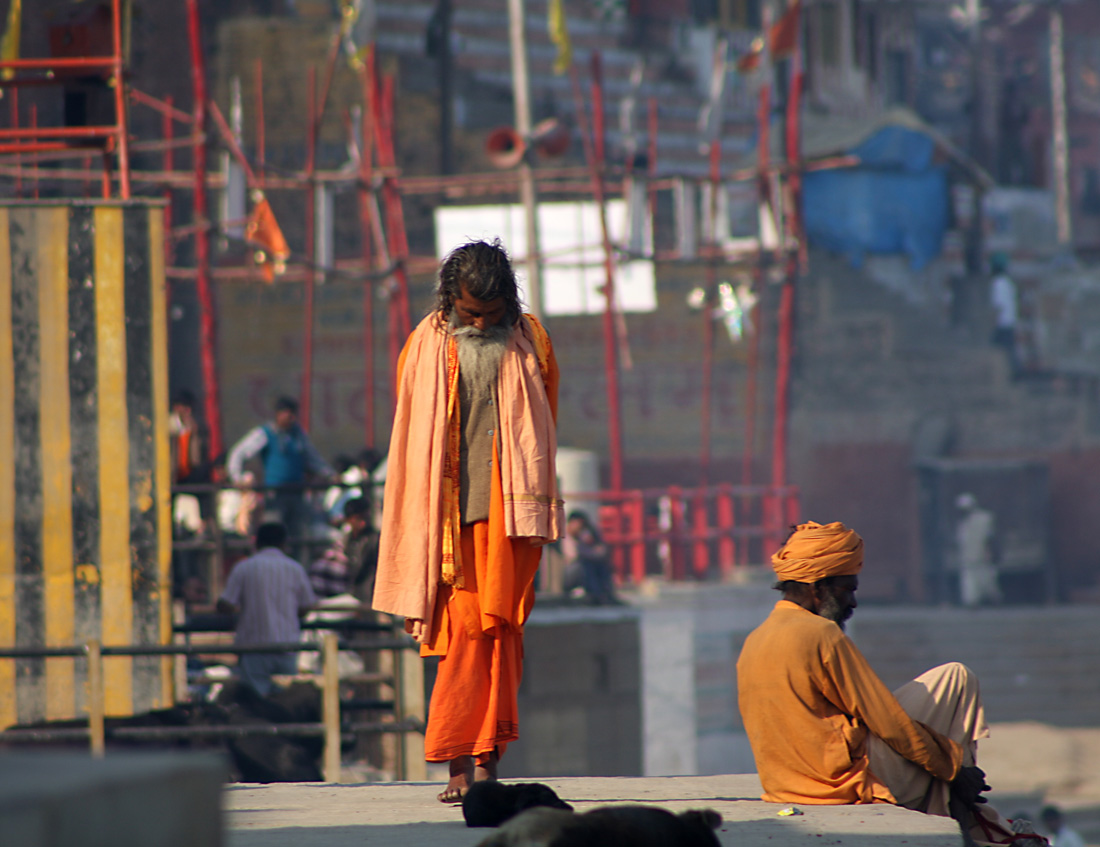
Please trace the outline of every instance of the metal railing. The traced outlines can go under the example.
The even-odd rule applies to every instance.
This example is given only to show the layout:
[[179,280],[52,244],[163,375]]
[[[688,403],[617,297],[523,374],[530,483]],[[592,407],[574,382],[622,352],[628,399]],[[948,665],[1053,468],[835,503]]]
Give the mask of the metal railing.
[[799,492],[795,486],[753,486],[721,484],[695,488],[671,487],[565,494],[569,509],[582,509],[596,515],[604,542],[611,548],[613,565],[621,583],[639,583],[651,574],[671,580],[728,579],[737,569],[764,563],[786,538],[790,525],[799,521]]
[[[620,584],[636,584],[655,574],[672,581],[726,579],[740,569],[768,562],[772,552],[782,544],[791,526],[799,521],[800,497],[797,486],[737,485],[726,483],[707,486],[626,489],[619,491],[565,492],[568,509],[581,509],[597,520],[603,539],[609,545],[616,574]],[[208,555],[208,584],[212,597],[220,592],[226,561],[235,550],[244,553],[250,550],[250,539],[226,533],[215,519],[207,536],[174,540],[173,552],[196,551]],[[331,488],[331,484],[246,488],[223,484],[177,486],[172,492],[210,496],[227,489],[266,491],[295,490],[305,492]],[[299,536],[288,540],[289,548],[310,551],[331,543],[325,538]],[[381,498],[380,486],[375,486],[374,502]]]
[[[370,499],[374,502],[380,502],[382,486],[365,481],[361,483],[322,482],[271,486],[259,484],[242,485],[228,482],[181,484],[172,486],[173,507],[177,496],[182,495],[196,497],[205,520],[202,531],[191,535],[179,535],[175,530],[175,515],[173,515],[173,555],[190,554],[200,557],[205,575],[204,581],[211,597],[216,598],[223,588],[227,566],[236,558],[251,554],[253,550],[253,538],[248,534],[230,530],[223,526],[219,512],[219,497],[225,492],[255,493],[265,497],[290,492],[308,496],[317,496],[333,488],[349,490],[372,488]],[[316,525],[307,521],[306,531],[288,536],[286,550],[307,567],[312,559],[333,543],[331,536],[312,533]],[[261,520],[264,512],[276,510],[265,505],[258,507],[257,523]],[[314,509],[313,514],[319,514],[320,510]]]
[[[336,633],[326,632],[321,643],[294,642],[245,645],[221,644],[190,644],[103,646],[97,639],[72,647],[20,647],[0,649],[0,660],[65,658],[84,658],[87,663],[88,697],[88,727],[18,727],[0,731],[0,743],[29,743],[88,739],[91,755],[103,757],[107,740],[145,740],[195,738],[217,739],[258,735],[323,736],[323,771],[325,782],[340,782],[342,742],[358,734],[378,733],[397,734],[395,772],[396,780],[423,779],[422,736],[425,724],[422,662],[406,661],[408,651],[417,646],[407,637],[341,643]],[[102,661],[113,656],[144,656],[267,653],[273,652],[321,652],[323,666],[319,678],[322,697],[322,719],[318,722],[260,724],[221,726],[107,727]],[[339,650],[392,651],[393,673],[372,675],[371,681],[392,685],[394,701],[367,701],[365,708],[389,707],[395,720],[342,723],[337,655]],[[339,626],[340,620],[315,623],[313,628],[329,630]],[[181,627],[184,633],[224,631],[220,629]],[[391,628],[378,624],[371,628]]]

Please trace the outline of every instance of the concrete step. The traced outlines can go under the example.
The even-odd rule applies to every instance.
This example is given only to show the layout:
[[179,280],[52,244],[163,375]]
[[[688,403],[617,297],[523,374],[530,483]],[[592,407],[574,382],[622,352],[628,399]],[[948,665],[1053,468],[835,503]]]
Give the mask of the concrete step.
[[896,687],[934,665],[949,661],[962,661],[978,674],[989,721],[1039,720],[1058,726],[1094,726],[1100,708],[1100,616],[1094,606],[1067,607],[1049,607],[960,610],[860,608],[850,626],[852,637],[886,685]]
[[[785,806],[759,801],[761,789],[755,774],[696,777],[602,778],[553,778],[542,780],[580,813],[602,805],[642,804],[655,805],[676,813],[690,809],[712,808],[722,814],[723,822],[715,834],[724,847],[820,847],[825,844],[870,845],[877,847],[958,847],[961,841],[957,826],[949,819],[925,815],[893,806],[798,806],[802,814],[782,817],[777,814]],[[224,793],[230,830],[227,841],[229,847],[357,847],[365,843],[377,847],[472,847],[492,836],[495,830],[466,828],[460,806],[445,806],[434,799],[444,783],[400,783],[363,785],[274,784],[265,786],[239,785]],[[507,776],[507,756],[501,763],[501,775]],[[541,839],[522,843],[547,843]]]
[[228,766],[218,755],[206,754],[109,752],[104,759],[92,759],[87,752],[67,753],[7,749],[0,756],[0,843],[8,847],[217,847],[223,843],[221,792]]

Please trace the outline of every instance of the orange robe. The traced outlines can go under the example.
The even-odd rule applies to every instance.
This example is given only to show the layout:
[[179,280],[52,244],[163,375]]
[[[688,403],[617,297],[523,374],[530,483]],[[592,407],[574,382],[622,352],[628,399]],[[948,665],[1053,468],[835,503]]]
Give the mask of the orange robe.
[[[421,656],[441,656],[432,695],[425,739],[425,760],[442,763],[463,755],[473,755],[483,764],[494,750],[502,757],[508,743],[518,738],[518,691],[522,676],[523,627],[534,604],[534,581],[541,556],[541,547],[532,546],[528,538],[509,538],[505,532],[504,499],[498,452],[494,446],[489,519],[462,527],[460,539],[464,578],[463,588],[441,584],[435,601],[430,641],[421,646]],[[542,368],[548,403],[556,422],[559,376],[557,361],[547,338],[546,359]],[[398,362],[398,384],[404,364],[406,348]]]
[[778,602],[767,620],[747,637],[737,665],[739,707],[756,762],[766,801],[783,803],[838,804],[897,802],[889,789],[868,767],[868,735],[876,736],[905,759],[923,768],[938,780],[949,781],[955,778],[963,760],[963,750],[957,743],[910,717],[874,672],[858,649],[835,623],[784,599]]

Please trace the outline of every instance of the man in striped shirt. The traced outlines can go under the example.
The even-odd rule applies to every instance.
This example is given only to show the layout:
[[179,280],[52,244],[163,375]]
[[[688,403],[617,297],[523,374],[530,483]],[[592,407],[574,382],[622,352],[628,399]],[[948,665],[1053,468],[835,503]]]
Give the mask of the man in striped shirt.
[[[317,602],[304,568],[283,552],[287,537],[286,527],[280,523],[265,523],[258,528],[256,539],[256,553],[233,567],[217,606],[219,613],[239,614],[234,643],[242,645],[298,642],[300,635],[300,617]],[[265,697],[272,688],[272,676],[295,674],[297,664],[297,653],[241,653],[238,666],[240,678]]]

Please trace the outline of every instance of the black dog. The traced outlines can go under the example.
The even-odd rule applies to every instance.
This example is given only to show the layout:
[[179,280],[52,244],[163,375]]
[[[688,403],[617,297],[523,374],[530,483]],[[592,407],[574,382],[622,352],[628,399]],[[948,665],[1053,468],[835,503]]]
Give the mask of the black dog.
[[506,784],[496,781],[481,781],[473,784],[467,791],[462,800],[463,815],[468,827],[493,827],[498,826],[523,811],[535,807],[543,807],[571,811],[573,807],[561,800],[550,787],[540,783],[528,783]]
[[721,815],[713,810],[691,810],[676,815],[663,809],[650,806],[631,805],[601,807],[582,814],[543,808],[530,809],[518,815],[480,843],[477,847],[721,847],[714,831],[722,822]]

